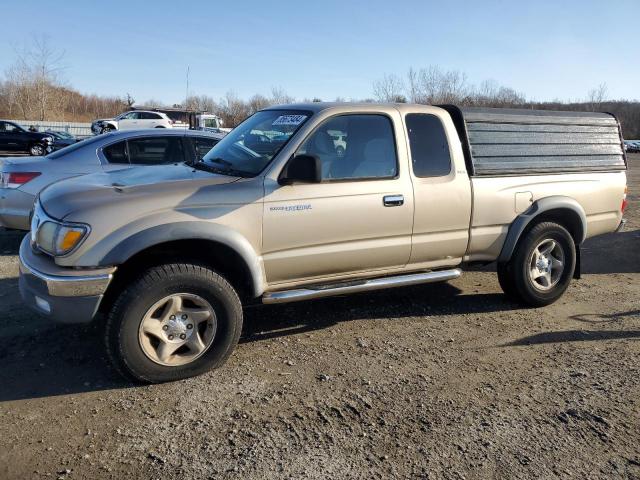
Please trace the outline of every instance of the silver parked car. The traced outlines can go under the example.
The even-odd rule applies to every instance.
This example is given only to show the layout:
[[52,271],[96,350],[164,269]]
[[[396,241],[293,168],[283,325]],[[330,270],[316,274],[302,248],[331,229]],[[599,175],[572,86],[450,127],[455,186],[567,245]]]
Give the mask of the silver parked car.
[[29,230],[29,218],[35,198],[44,187],[63,179],[98,172],[105,172],[142,165],[170,164],[199,160],[226,134],[197,131],[151,130],[115,132],[88,139],[54,152],[45,157],[25,158],[8,158],[0,159],[0,226],[13,229]]

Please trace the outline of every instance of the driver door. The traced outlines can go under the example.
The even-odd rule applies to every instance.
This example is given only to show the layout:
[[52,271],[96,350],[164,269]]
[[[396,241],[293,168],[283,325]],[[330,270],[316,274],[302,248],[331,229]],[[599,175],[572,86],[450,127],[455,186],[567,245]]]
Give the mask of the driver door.
[[25,150],[28,146],[28,135],[19,127],[9,122],[0,122],[0,150]]
[[[310,184],[276,185],[265,184],[265,197],[263,219],[263,260],[268,283],[273,285],[304,281],[311,282],[404,267],[410,258],[414,204],[410,177],[406,171],[401,172],[401,159],[406,158],[405,148],[394,139],[402,137],[399,120],[382,114],[349,114],[328,118],[305,140],[296,153],[317,155],[322,163],[322,183]],[[346,132],[346,147],[343,154],[338,154],[334,141],[329,132],[335,130]]]
[[139,124],[140,120],[140,112],[130,112],[120,119],[118,123],[118,130],[131,130],[135,129],[140,128]]

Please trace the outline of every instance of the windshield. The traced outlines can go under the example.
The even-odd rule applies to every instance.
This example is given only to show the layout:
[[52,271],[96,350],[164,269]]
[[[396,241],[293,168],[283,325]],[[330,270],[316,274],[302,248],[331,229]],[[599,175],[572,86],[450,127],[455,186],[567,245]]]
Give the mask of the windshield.
[[311,112],[295,110],[268,110],[258,112],[236,127],[205,155],[202,161],[205,167],[214,168],[221,173],[240,174],[247,176],[255,176],[263,170],[311,115]]

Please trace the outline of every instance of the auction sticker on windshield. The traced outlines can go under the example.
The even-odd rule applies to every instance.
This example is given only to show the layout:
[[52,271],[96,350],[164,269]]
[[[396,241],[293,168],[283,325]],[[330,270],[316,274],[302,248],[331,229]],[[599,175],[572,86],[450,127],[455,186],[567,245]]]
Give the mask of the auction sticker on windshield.
[[307,117],[306,115],[282,115],[277,118],[272,124],[273,126],[280,125],[291,125],[296,126],[301,124]]

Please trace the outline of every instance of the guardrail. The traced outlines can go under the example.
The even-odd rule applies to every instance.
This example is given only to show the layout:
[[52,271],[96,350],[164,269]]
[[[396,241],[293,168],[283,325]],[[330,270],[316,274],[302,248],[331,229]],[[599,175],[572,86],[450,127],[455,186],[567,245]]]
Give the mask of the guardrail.
[[54,121],[17,120],[14,122],[17,123],[24,128],[27,129],[34,126],[38,131],[43,132],[47,130],[59,131],[63,131],[78,137],[85,137],[92,136],[91,128],[91,123]]

